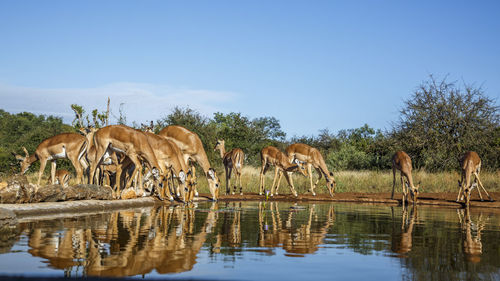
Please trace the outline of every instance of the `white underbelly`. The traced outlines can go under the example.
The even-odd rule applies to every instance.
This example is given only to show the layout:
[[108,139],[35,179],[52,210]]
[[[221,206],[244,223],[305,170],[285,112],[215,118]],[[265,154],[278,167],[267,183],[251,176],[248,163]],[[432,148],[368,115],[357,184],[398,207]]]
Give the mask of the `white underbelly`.
[[126,154],[125,153],[125,151],[116,147],[115,147],[111,145],[110,144],[109,148],[114,151],[117,152]]
[[67,158],[66,148],[64,147],[63,147],[61,152],[57,154],[52,155],[48,157],[48,160],[53,160],[58,159]]

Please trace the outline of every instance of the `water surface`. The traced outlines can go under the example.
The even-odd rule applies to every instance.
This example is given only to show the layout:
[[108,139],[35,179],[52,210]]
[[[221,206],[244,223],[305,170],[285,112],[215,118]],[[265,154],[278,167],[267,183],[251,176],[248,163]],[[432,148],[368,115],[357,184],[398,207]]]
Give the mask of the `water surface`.
[[17,226],[0,229],[0,273],[10,275],[41,276],[127,276],[153,278],[181,278],[239,280],[275,280],[285,278],[289,280],[373,279],[390,280],[412,279],[425,280],[500,280],[500,218],[499,213],[423,207],[410,208],[362,205],[358,204],[319,204],[275,202],[224,202],[220,203],[203,203],[196,206],[163,207],[136,209],[111,213],[44,220],[23,219]]

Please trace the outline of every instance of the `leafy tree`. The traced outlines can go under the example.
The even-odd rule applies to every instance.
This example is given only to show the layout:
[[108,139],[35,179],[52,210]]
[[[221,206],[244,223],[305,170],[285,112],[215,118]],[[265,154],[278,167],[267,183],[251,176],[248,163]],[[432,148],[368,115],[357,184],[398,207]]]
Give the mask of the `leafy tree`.
[[285,137],[285,133],[281,129],[279,122],[275,117],[262,117],[251,120],[240,113],[235,113],[233,112],[228,114],[219,113],[215,113],[213,121],[217,131],[217,137],[226,141],[226,147],[228,150],[236,147],[240,148],[245,152],[248,164],[257,165],[260,161],[260,150],[266,146],[271,145],[283,147],[283,141]]
[[[19,172],[19,167],[17,161],[10,153],[13,152],[23,155],[21,147],[26,147],[29,152],[33,153],[38,145],[45,139],[52,136],[65,132],[75,132],[72,127],[63,123],[61,118],[52,116],[36,115],[26,112],[15,114],[11,114],[0,109],[0,172],[4,173]],[[69,169],[71,166],[69,161],[65,161],[63,167]],[[30,169],[38,169],[38,162]]]
[[400,118],[395,126],[391,137],[395,139],[396,147],[405,150],[412,156],[414,165],[418,167],[424,167],[431,171],[456,169],[459,157],[466,151],[471,150],[478,152],[483,161],[483,167],[498,168],[498,160],[500,156],[500,146],[498,145],[499,119],[498,107],[493,100],[484,95],[483,89],[466,84],[461,87],[446,81],[446,78],[438,82],[432,75],[429,80],[422,83],[409,99],[404,102],[404,106],[400,112]]

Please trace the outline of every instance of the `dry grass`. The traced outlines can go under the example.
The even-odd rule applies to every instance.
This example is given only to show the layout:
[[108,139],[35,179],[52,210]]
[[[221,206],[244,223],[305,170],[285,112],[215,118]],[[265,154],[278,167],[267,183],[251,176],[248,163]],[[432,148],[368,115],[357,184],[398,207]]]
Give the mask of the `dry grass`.
[[[392,171],[345,171],[333,172],[337,183],[337,192],[391,192],[392,188],[393,178]],[[420,187],[420,192],[458,192],[458,180],[461,175],[457,172],[447,172],[431,173],[423,171],[414,171],[413,176],[415,183],[421,182]],[[243,169],[242,182],[244,192],[258,192],[260,168],[246,167]],[[492,172],[483,171],[481,174],[481,180],[483,184],[488,191],[500,191],[500,171]],[[306,193],[310,186],[309,179],[294,172],[293,179],[296,190],[300,193]],[[266,189],[270,189],[273,180],[274,170],[270,169],[266,174]],[[318,184],[316,191],[319,193],[327,193],[325,186],[325,181],[323,178]],[[290,193],[290,190],[283,177],[280,187],[280,193]],[[199,178],[200,192],[209,192],[206,188],[206,180]],[[396,192],[401,192],[400,188],[399,172],[396,175]],[[225,174],[220,172],[219,177],[221,181],[222,188],[225,188]],[[317,178],[317,174],[313,171],[313,183]],[[233,177],[232,183],[235,181]]]
[[[337,183],[336,192],[391,192],[393,178],[391,170],[386,171],[345,171],[333,172]],[[459,172],[448,172],[430,173],[423,171],[413,171],[413,177],[416,185],[420,180],[420,192],[458,192],[458,187],[457,181],[460,177]],[[248,166],[243,168],[242,183],[244,193],[250,192],[258,194],[260,169]],[[492,172],[483,171],[481,174],[481,180],[483,184],[488,191],[500,191],[500,171]],[[293,179],[296,190],[300,193],[306,193],[310,185],[309,180],[310,179],[294,172]],[[198,174],[198,189],[200,193],[209,193],[206,179],[203,176],[203,174]],[[270,169],[266,174],[266,189],[270,189],[273,179],[274,173],[274,169]],[[285,179],[283,177],[280,187],[280,193],[288,194],[290,191]],[[327,193],[325,186],[325,181],[323,178],[318,184],[316,189],[317,193]],[[221,192],[225,191],[225,176],[223,172],[218,173],[221,183]],[[29,182],[36,183],[37,177],[37,172],[27,174]],[[400,192],[399,172],[396,175],[396,192]],[[42,184],[47,184],[48,172],[42,178]],[[70,179],[70,184],[76,184],[74,176]],[[313,171],[313,181],[317,180],[317,174]],[[231,184],[235,183],[234,172]]]

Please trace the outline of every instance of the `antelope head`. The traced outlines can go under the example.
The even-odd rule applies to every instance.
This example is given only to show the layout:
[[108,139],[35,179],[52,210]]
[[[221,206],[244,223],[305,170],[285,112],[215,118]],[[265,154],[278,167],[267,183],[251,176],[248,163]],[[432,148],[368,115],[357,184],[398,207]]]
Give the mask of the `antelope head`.
[[223,151],[223,150],[225,146],[225,141],[223,139],[221,140],[218,139],[214,147],[214,151],[221,150],[219,151]]
[[331,197],[333,197],[333,195],[335,191],[336,185],[336,180],[335,182],[334,176],[332,172],[329,172],[329,177],[325,177],[327,181],[327,187],[329,191]]
[[212,168],[210,168],[207,173],[207,177],[209,185],[209,189],[212,195],[212,199],[213,201],[217,201],[217,193],[218,195],[217,189],[219,188],[220,184],[219,178],[217,176],[216,171]]
[[188,171],[187,175],[182,169],[176,176],[181,186],[181,196],[180,200],[185,203],[187,202],[186,200],[188,196],[189,192],[189,188],[188,186],[192,185],[192,181],[191,172]]
[[416,202],[418,198],[418,195],[421,182],[419,181],[416,187],[410,188],[411,194],[413,198],[413,201]]
[[154,125],[153,121],[151,121],[149,126],[146,124],[141,123],[141,130],[145,132],[152,133],[154,133]]
[[32,162],[30,162],[30,157],[28,152],[26,148],[23,146],[22,148],[25,153],[25,156],[17,155],[19,154],[12,153],[16,159],[20,162],[21,170],[21,174],[25,174],[29,168],[31,166]]
[[307,170],[305,166],[305,162],[301,161],[296,158],[294,158],[294,160],[292,162],[297,165],[297,168],[299,172],[303,175],[307,177],[308,175],[308,174]]

